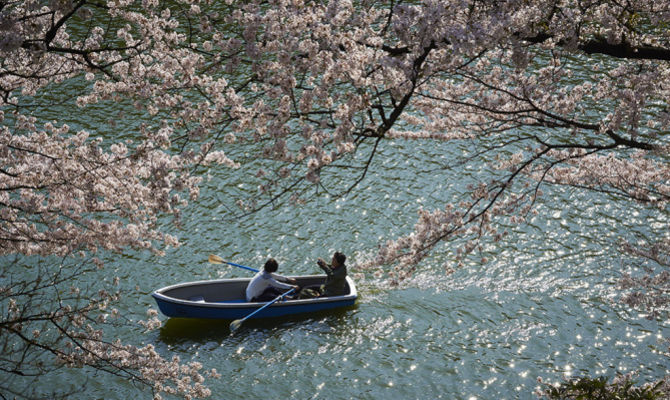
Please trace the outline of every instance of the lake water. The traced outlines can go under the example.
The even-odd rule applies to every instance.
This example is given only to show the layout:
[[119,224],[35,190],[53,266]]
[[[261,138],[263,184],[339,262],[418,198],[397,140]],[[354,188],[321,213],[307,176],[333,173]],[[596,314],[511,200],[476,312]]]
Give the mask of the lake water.
[[[161,258],[146,254],[133,254],[109,264],[108,271],[121,275],[126,294],[122,302],[123,311],[139,317],[154,304],[149,292],[163,286],[185,281],[251,275],[242,269],[206,263],[210,252],[234,262],[259,268],[269,255],[278,259],[282,274],[319,273],[314,260],[340,250],[346,253],[351,274],[356,275],[360,297],[354,309],[308,317],[246,323],[232,336],[227,323],[166,319],[162,329],[146,333],[124,328],[113,334],[132,343],[153,343],[166,358],[177,354],[183,361],[199,361],[207,368],[216,368],[222,378],[207,381],[215,399],[269,398],[322,399],[499,399],[534,398],[539,376],[547,383],[574,376],[639,372],[638,381],[650,381],[668,374],[667,346],[659,342],[670,335],[669,323],[648,320],[618,302],[617,278],[629,263],[615,250],[618,239],[630,239],[640,230],[648,234],[667,225],[667,219],[656,220],[628,203],[616,204],[606,197],[562,188],[546,188],[536,216],[508,236],[507,240],[486,248],[487,264],[473,261],[449,276],[443,273],[445,263],[454,262],[450,248],[442,247],[419,266],[416,276],[394,288],[367,270],[363,277],[355,265],[369,258],[382,241],[411,231],[418,206],[441,207],[447,196],[459,196],[459,188],[482,171],[446,170],[447,160],[462,150],[452,145],[387,142],[372,168],[372,174],[347,198],[335,200],[321,195],[303,207],[269,208],[243,218],[230,218],[235,195],[246,189],[244,171],[211,171],[199,199],[185,213],[179,235],[184,245]],[[100,375],[88,381],[86,397],[129,399],[138,389],[109,376]],[[76,370],[65,373],[75,382],[81,382],[83,372]]]

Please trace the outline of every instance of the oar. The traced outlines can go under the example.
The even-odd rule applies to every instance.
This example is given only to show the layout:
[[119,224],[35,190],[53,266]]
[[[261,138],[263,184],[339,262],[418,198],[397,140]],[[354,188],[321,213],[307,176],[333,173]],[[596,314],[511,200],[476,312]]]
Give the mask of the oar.
[[280,295],[260,308],[251,313],[242,319],[233,320],[230,324],[230,330],[233,334],[242,324],[245,321],[254,315],[278,301],[284,297],[292,293],[295,289],[292,288],[286,292]]
[[224,260],[220,257],[216,255],[212,254],[210,254],[208,258],[208,262],[215,264],[226,264],[237,267],[255,272],[259,272],[259,270],[253,268],[230,262]]

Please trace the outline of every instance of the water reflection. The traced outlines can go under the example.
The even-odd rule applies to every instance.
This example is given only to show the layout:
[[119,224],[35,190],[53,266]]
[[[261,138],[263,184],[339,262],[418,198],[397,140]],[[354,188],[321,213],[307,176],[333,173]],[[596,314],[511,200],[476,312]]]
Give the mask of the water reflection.
[[234,320],[183,318],[170,318],[165,321],[159,332],[159,339],[164,343],[172,346],[185,345],[189,346],[195,343],[204,343],[212,341],[221,342],[239,336],[249,336],[253,331],[253,335],[262,334],[271,335],[275,332],[283,330],[299,329],[317,332],[332,330],[345,324],[345,320],[355,313],[358,305],[329,311],[316,312],[304,315],[246,320],[240,329],[233,334],[229,329],[229,325]]

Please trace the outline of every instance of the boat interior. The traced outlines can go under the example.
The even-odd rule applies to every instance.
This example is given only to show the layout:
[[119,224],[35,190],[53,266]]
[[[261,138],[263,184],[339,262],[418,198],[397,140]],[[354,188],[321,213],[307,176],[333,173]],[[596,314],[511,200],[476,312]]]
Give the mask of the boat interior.
[[[171,286],[159,291],[162,295],[174,298],[184,300],[200,302],[236,302],[234,303],[246,302],[245,297],[245,291],[250,279],[246,278],[241,278],[237,279],[233,279],[193,282]],[[308,276],[293,276],[292,278],[296,279],[300,287],[324,284],[326,275],[310,275]],[[347,283],[348,290],[351,291]]]

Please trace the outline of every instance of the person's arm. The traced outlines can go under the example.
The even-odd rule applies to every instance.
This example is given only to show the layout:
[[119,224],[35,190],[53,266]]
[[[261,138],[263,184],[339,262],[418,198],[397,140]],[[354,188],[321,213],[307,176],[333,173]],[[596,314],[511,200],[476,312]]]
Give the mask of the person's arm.
[[294,278],[286,277],[282,275],[274,273],[272,273],[272,277],[276,280],[280,282],[288,282],[292,284],[296,284],[297,282]]
[[284,283],[277,280],[272,277],[269,280],[270,285],[278,289],[283,289],[287,290],[290,289],[294,289],[297,293],[299,290],[299,286],[291,284]]
[[277,273],[271,273],[272,278],[279,281],[283,281],[287,279],[286,277]]
[[332,267],[325,263],[325,261],[320,258],[317,261],[318,266],[329,276],[333,274],[333,270]]
[[273,278],[272,277],[269,281],[270,285],[278,289],[290,289],[294,287],[294,286],[291,285],[286,283],[281,282]]

